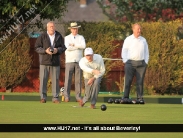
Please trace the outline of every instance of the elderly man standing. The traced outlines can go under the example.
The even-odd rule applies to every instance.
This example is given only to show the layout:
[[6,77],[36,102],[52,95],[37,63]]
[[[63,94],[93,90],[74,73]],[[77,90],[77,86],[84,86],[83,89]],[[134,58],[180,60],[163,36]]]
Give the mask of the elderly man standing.
[[136,82],[137,96],[137,100],[133,102],[136,103],[145,104],[143,97],[143,85],[146,69],[149,59],[149,54],[148,45],[145,38],[141,36],[141,27],[138,23],[132,25],[133,34],[127,37],[124,41],[121,55],[124,63],[125,63],[125,83],[124,88],[125,86],[124,93],[123,102],[126,103],[132,102],[129,100],[129,96],[131,84],[134,76],[136,76]]
[[71,34],[67,35],[65,38],[65,45],[67,49],[65,52],[65,60],[66,64],[65,69],[65,75],[64,92],[65,102],[69,102],[70,98],[70,89],[71,91],[72,77],[74,73],[75,75],[75,95],[76,101],[80,102],[81,100],[81,93],[82,75],[82,71],[79,66],[79,62],[80,60],[83,56],[83,50],[85,49],[86,45],[85,40],[83,36],[78,34],[78,28],[82,27],[80,26],[78,26],[76,22],[72,22],[74,23],[71,23],[69,28],[71,32]]
[[51,76],[52,88],[52,94],[53,98],[52,99],[53,103],[59,103],[59,97],[60,89],[59,85],[60,69],[60,56],[66,49],[64,45],[64,41],[62,36],[59,32],[55,31],[55,26],[54,22],[51,22],[51,21],[47,23],[47,32],[43,33],[40,37],[37,38],[35,45],[35,51],[39,54],[40,70],[40,89],[41,103],[46,103],[47,95],[47,84],[49,75]]
[[80,68],[83,70],[83,73],[85,85],[85,94],[82,101],[80,102],[80,106],[83,107],[86,102],[90,99],[91,99],[91,107],[92,109],[96,108],[95,105],[97,101],[98,95],[100,88],[100,84],[103,76],[105,72],[105,68],[104,64],[103,59],[100,54],[94,54],[92,48],[86,48],[84,52],[85,57],[82,58],[79,63]]

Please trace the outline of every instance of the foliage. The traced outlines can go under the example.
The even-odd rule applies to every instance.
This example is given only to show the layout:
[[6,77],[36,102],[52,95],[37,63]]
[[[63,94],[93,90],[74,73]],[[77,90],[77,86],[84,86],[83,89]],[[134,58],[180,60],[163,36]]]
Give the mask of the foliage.
[[[131,31],[131,24],[128,22],[122,24],[111,22],[88,22],[82,21],[84,22],[78,22],[78,24],[82,26],[81,27],[79,30],[79,33],[83,35],[85,38],[86,42],[93,41],[97,39],[98,39],[98,34],[104,34],[111,33],[115,40],[124,40],[125,37],[128,36]],[[68,30],[68,26],[70,26],[70,23],[66,23],[65,25],[65,29],[66,35],[70,33],[70,30]],[[100,39],[102,39],[101,37]]]
[[6,50],[1,53],[0,56],[0,76],[1,80],[0,83],[0,87],[3,87],[10,88],[19,84],[24,80],[26,73],[29,69],[31,65],[32,60],[29,54],[30,45],[28,36],[21,34],[10,42],[10,44],[8,40],[6,41],[8,42],[3,44],[5,45],[9,45],[6,49]]
[[147,40],[149,47],[150,54],[150,58],[146,75],[145,84],[146,87],[153,92],[164,94],[165,93],[174,93],[179,94],[181,93],[183,78],[183,69],[182,71],[183,65],[183,56],[182,58],[183,52],[183,40],[178,40],[177,33],[177,28],[181,25],[181,21],[179,20],[175,20],[177,21],[173,21],[165,23],[161,22],[147,23],[141,23],[143,30],[143,35]]
[[107,8],[109,8],[109,14],[113,20],[115,20],[119,22],[123,22],[128,21],[132,22],[143,21],[156,21],[160,20],[167,21],[178,18],[178,17],[183,11],[183,1],[177,0],[109,0],[110,4],[108,4]]
[[14,25],[19,24],[24,26],[24,25],[28,23],[26,22],[34,18],[38,15],[40,16],[40,19],[48,19],[53,20],[61,17],[66,10],[67,4],[69,0],[27,0],[28,1],[22,0],[3,0],[2,2],[1,0],[0,11],[0,17],[1,15],[0,26],[2,32],[2,27],[5,31],[5,29],[9,28],[10,25]]

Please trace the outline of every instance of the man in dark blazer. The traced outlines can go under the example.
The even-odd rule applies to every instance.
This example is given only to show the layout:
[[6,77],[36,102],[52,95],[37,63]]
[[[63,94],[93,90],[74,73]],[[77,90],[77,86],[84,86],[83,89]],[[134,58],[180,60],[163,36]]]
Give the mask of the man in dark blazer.
[[59,32],[55,31],[55,26],[54,22],[51,22],[51,21],[47,23],[47,32],[45,32],[37,38],[37,40],[35,44],[35,51],[39,54],[40,70],[40,90],[41,103],[46,103],[47,93],[47,84],[49,76],[50,74],[52,85],[52,94],[53,98],[52,99],[53,103],[59,103],[59,95],[60,89],[59,85],[60,67],[60,56],[66,49],[65,45],[64,44],[64,40],[62,36]]

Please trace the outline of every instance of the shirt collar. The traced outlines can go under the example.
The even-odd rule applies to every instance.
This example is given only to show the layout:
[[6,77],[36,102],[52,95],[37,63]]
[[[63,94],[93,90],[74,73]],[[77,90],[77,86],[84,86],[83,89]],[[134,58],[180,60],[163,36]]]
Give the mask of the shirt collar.
[[77,37],[78,34],[75,35],[75,36],[71,33],[70,35],[73,37]]
[[48,31],[47,33],[50,37],[54,37],[56,33],[55,31],[53,35],[48,34]]
[[135,39],[140,39],[142,37],[140,36],[136,38],[134,35],[135,34],[132,34],[132,38],[134,39],[137,38]]

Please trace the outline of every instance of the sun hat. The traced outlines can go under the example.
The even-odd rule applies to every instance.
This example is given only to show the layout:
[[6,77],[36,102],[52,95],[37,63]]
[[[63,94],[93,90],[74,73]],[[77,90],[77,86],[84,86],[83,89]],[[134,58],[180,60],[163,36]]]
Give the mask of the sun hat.
[[77,28],[82,27],[80,25],[78,26],[76,22],[73,22],[69,25],[71,26],[67,28],[69,29],[73,28]]

